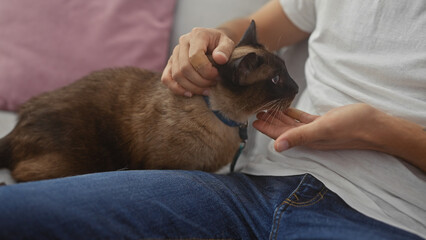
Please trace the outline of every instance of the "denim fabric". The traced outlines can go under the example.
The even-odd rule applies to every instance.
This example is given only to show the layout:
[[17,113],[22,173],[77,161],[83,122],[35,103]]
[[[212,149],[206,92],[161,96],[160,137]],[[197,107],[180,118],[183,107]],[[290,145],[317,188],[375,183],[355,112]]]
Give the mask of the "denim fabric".
[[351,208],[319,181],[310,175],[283,177],[268,177],[250,176],[238,173],[227,175],[218,175],[195,171],[119,171],[115,172],[101,173],[0,187],[0,239],[198,239],[394,239],[420,239],[419,237],[364,216]]

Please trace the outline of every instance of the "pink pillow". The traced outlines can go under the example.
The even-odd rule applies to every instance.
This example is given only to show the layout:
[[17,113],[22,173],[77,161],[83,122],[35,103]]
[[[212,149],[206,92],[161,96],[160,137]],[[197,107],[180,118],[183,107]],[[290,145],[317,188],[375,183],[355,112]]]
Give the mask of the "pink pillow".
[[58,88],[68,84],[92,71],[109,67],[136,66],[157,71],[161,71],[165,64],[168,52],[170,29],[172,24],[175,0],[167,0],[45,0],[41,1],[25,0],[18,1],[0,1],[0,109],[11,110],[16,110],[18,106],[31,97],[40,93]]

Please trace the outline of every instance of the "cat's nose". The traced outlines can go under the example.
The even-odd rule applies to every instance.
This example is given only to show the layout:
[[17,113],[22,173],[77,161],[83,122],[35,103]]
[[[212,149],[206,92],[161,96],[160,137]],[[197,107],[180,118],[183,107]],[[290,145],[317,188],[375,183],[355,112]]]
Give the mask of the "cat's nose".
[[299,87],[297,83],[289,76],[288,77],[288,78],[286,82],[285,87],[287,92],[291,94],[289,95],[294,95],[294,96],[298,93],[299,89]]

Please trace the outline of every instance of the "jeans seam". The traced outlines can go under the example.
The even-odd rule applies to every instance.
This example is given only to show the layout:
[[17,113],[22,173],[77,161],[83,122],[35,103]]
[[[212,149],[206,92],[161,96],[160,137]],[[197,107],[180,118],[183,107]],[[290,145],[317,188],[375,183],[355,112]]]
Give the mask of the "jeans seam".
[[298,207],[304,207],[311,206],[317,203],[323,199],[324,199],[325,195],[328,191],[328,190],[324,185],[322,188],[316,195],[309,200],[308,201],[300,202],[294,201],[290,198],[296,198],[297,201],[299,199],[298,198],[296,194],[299,190],[300,188],[303,184],[307,175],[305,175],[295,190],[277,207],[273,217],[274,220],[271,233],[270,239],[272,239],[276,240],[278,236],[277,235],[277,231],[280,225],[281,219],[284,214],[288,208],[289,206]]
[[[275,239],[277,238],[276,231],[278,230],[279,224],[281,217],[282,213],[290,206],[288,205],[286,205],[284,206],[284,200],[276,209],[273,216],[273,223],[271,231],[270,239]],[[297,192],[301,186],[307,176],[307,174],[305,174],[299,184],[296,188],[291,194],[290,196],[291,196]],[[280,217],[277,218],[277,215],[280,214]],[[285,207],[282,210],[281,208],[283,206]],[[289,197],[285,198],[288,199],[288,198]]]
[[328,192],[328,189],[325,187],[323,187],[318,194],[308,201],[302,202],[300,202],[294,201],[289,198],[285,199],[281,205],[286,204],[296,207],[304,207],[313,205],[322,200],[327,192]]

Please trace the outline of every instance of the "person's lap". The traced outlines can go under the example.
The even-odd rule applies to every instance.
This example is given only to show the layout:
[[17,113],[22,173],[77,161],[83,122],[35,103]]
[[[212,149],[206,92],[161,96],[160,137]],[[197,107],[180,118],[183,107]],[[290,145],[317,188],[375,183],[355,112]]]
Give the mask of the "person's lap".
[[414,235],[369,218],[357,212],[348,206],[336,195],[330,191],[320,182],[310,175],[286,177],[258,177],[241,174],[219,175],[195,171],[120,171],[114,172],[102,173],[0,187],[0,239],[36,239],[40,238],[53,239],[162,239],[166,238],[239,239],[291,239],[295,238],[356,239],[415,239]]

